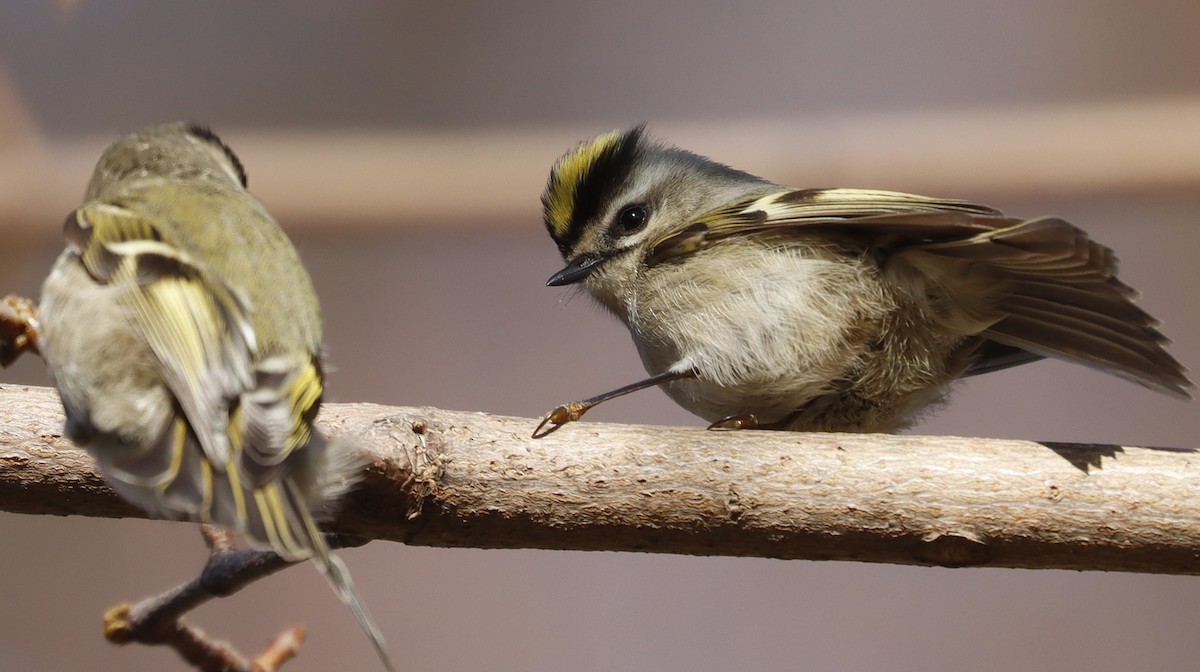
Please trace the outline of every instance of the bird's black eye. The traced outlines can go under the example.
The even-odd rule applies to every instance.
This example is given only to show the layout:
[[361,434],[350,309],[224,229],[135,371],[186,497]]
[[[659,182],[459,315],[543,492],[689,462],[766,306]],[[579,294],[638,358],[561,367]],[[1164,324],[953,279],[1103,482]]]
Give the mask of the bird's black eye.
[[646,208],[640,205],[630,205],[623,208],[617,215],[616,224],[617,233],[621,235],[626,235],[634,233],[644,228],[648,222],[649,214]]

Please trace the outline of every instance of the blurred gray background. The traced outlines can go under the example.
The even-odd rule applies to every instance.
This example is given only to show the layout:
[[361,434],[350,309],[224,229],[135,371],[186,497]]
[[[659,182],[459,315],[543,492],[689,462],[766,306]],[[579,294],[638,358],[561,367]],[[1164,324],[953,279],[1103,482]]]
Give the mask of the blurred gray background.
[[[330,400],[433,406],[527,416],[639,378],[644,374],[624,329],[582,297],[542,286],[562,262],[542,228],[537,200],[552,160],[573,144],[604,130],[645,121],[661,136],[752,172],[797,185],[907,189],[985,201],[1015,214],[1066,216],[1119,252],[1125,280],[1141,290],[1184,364],[1200,364],[1196,250],[1200,240],[1200,3],[1031,0],[976,2],[534,2],[515,8],[496,3],[66,2],[0,2],[0,291],[34,296],[58,249],[61,218],[77,205],[93,163],[108,140],[143,125],[182,118],[208,122],[242,155],[254,190],[292,233],[320,291],[327,320]],[[949,570],[851,564],[599,553],[430,549],[380,542],[344,554],[405,670],[888,670],[1195,670],[1200,583],[1196,578],[990,569]],[[115,602],[146,596],[188,577],[205,559],[200,537],[190,524],[0,515],[0,670],[182,670],[173,653],[141,647],[114,648],[101,639],[100,614]],[[1042,362],[970,381],[916,432],[1145,445],[1200,447],[1198,408],[1078,367]],[[192,615],[193,622],[251,652],[293,621],[308,625],[310,638],[288,670],[378,669],[369,645],[315,571],[299,566]],[[698,425],[656,390],[601,406],[588,420]],[[47,384],[39,360],[0,373],[2,383]]]

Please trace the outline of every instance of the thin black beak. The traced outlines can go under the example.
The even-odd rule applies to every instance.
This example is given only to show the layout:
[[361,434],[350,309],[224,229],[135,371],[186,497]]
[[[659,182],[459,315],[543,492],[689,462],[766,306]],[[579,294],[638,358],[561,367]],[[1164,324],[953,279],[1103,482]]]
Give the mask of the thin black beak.
[[561,286],[575,283],[581,281],[597,269],[607,258],[602,256],[585,255],[570,261],[567,266],[551,276],[547,282],[547,286]]

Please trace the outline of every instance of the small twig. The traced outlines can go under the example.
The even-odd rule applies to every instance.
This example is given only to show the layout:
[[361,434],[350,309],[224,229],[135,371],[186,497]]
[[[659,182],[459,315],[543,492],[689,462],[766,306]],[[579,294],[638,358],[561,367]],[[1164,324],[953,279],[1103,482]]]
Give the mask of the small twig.
[[39,326],[37,320],[38,313],[36,304],[30,299],[13,295],[8,295],[0,299],[0,367],[7,367],[26,351],[38,353]]
[[231,552],[236,550],[236,544],[235,535],[222,528],[212,525],[202,524],[200,527],[201,534],[206,544],[210,551],[210,558],[221,553]]
[[[176,650],[183,659],[201,671],[272,672],[296,655],[305,635],[301,626],[293,626],[276,637],[267,648],[251,662],[226,642],[214,639],[182,619],[183,615],[212,599],[231,595],[257,580],[292,565],[274,552],[235,549],[232,534],[211,526],[201,526],[202,535],[211,552],[209,559],[198,576],[161,594],[144,600],[135,605],[122,604],[112,608],[104,616],[105,638],[119,645],[135,642],[150,645],[166,645]],[[364,544],[365,540],[342,535],[328,537],[331,547],[338,548]]]
[[286,661],[296,656],[300,646],[304,642],[305,632],[300,626],[295,626],[279,634],[264,651],[256,657],[251,666],[252,672],[273,672],[283,665]]
[[250,663],[226,641],[212,639],[201,630],[179,619],[171,622],[161,631],[155,633],[154,640],[133,635],[138,624],[134,622],[134,615],[142,605],[133,606],[123,603],[108,610],[104,615],[105,637],[114,643],[120,645],[136,642],[151,645],[165,645],[174,649],[187,662],[197,669],[207,672],[251,672]]
[[197,669],[206,672],[274,672],[296,655],[305,635],[302,627],[294,626],[280,633],[253,661],[249,661],[228,642],[211,638],[199,628],[193,626],[178,618],[162,634],[162,640],[134,639],[132,615],[139,608],[125,603],[110,609],[104,617],[106,639],[120,645],[136,641],[148,645],[165,645],[174,649],[184,660]]

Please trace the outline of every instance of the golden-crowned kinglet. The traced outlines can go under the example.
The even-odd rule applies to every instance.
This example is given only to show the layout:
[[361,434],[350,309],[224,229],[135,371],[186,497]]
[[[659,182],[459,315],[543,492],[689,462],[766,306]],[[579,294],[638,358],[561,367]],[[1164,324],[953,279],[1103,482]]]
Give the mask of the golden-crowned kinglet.
[[628,326],[650,378],[599,396],[555,408],[534,432],[537,437],[579,417],[598,402],[658,384],[681,406],[721,427],[870,432],[899,430],[911,423],[916,412],[942,400],[949,382],[1050,356],[1110,372],[1166,394],[1187,398],[1191,385],[1182,366],[1162,348],[1167,341],[1155,328],[1157,322],[1133,303],[1135,292],[1116,278],[1115,256],[1074,226],[1058,218],[1019,219],[982,205],[892,192],[851,189],[799,189],[784,187],[650,139],[641,127],[603,135],[563,155],[554,166],[542,199],[545,223],[567,265],[547,282],[552,286],[579,283]]
[[312,557],[341,599],[351,608],[389,670],[392,666],[384,641],[352,584],[346,567],[330,550],[313,518],[354,483],[363,464],[344,443],[326,440],[313,425],[323,393],[320,310],[312,283],[290,241],[261,203],[249,194],[241,161],[209,129],[197,125],[172,124],[150,128],[121,138],[105,150],[88,185],[85,204],[65,220],[67,245],[44,284],[41,303],[41,347],[66,411],[66,435],[95,456],[108,480],[121,495],[156,516],[213,523],[243,533],[253,545],[271,548],[290,561]]

